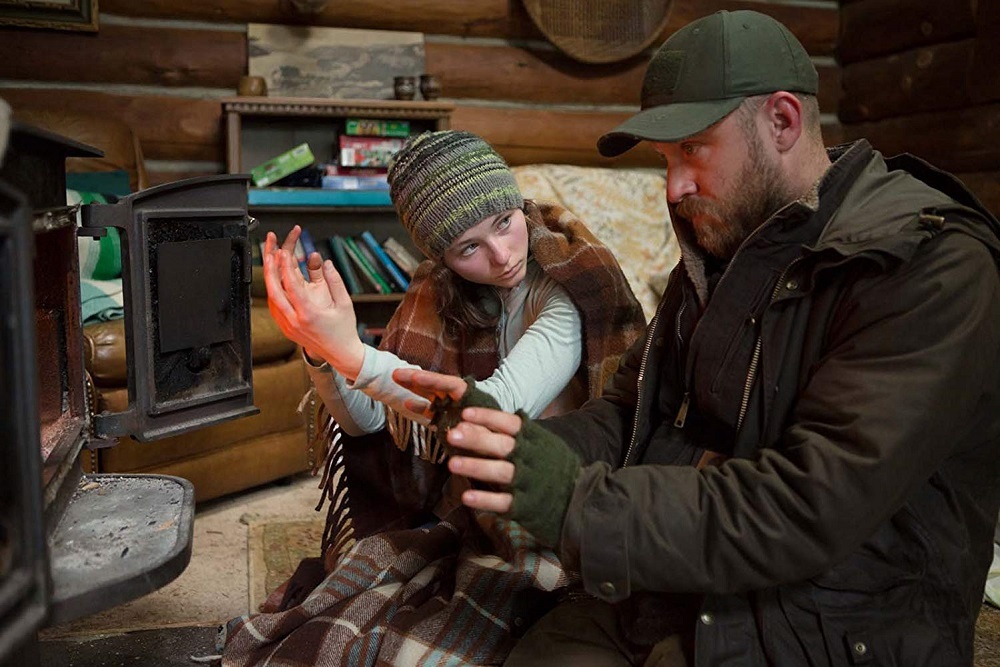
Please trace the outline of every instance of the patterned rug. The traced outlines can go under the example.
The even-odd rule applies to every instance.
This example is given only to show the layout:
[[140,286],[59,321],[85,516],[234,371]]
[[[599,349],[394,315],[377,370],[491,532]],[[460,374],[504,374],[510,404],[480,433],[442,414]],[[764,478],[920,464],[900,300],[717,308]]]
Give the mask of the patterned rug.
[[268,594],[287,580],[303,558],[318,556],[325,519],[319,517],[301,520],[251,521],[248,525],[248,569],[250,610],[257,610]]
[[975,667],[1000,667],[1000,609],[983,604],[978,620],[975,646],[976,652]]

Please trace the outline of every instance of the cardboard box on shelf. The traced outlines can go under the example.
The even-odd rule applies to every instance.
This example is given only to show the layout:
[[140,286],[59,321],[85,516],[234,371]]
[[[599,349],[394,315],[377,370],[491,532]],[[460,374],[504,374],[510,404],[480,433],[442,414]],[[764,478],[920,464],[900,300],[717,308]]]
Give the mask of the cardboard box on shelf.
[[255,186],[262,187],[269,185],[292,173],[312,164],[315,159],[311,150],[307,143],[303,143],[251,169],[251,176]]

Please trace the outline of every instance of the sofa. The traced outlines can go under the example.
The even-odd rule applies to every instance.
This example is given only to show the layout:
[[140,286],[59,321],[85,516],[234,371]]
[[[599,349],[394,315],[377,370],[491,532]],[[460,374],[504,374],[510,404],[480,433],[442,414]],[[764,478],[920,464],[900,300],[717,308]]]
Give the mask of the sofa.
[[[251,312],[251,334],[254,398],[259,414],[147,443],[123,437],[116,446],[82,452],[82,466],[86,472],[170,474],[188,479],[194,484],[196,501],[203,501],[253,487],[311,469],[313,461],[300,402],[308,389],[308,379],[298,347],[283,336],[269,314],[260,273],[254,266]],[[113,118],[97,117],[82,112],[21,109],[14,108],[14,119],[40,127],[103,150],[104,158],[68,158],[67,173],[125,171],[132,192],[149,186],[140,145],[130,126]],[[91,414],[123,411],[127,405],[124,319],[110,319],[84,325],[84,354],[88,380],[88,401]]]

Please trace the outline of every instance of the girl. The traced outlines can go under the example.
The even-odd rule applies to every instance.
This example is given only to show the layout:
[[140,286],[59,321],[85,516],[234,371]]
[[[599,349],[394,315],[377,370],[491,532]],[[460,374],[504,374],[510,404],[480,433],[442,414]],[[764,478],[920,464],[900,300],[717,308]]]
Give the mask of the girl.
[[[267,236],[264,267],[271,312],[286,335],[303,347],[315,387],[337,424],[351,436],[387,430],[398,447],[435,464],[444,459],[444,446],[422,412],[406,409],[427,402],[391,381],[396,368],[417,367],[465,377],[508,410],[522,409],[532,417],[566,411],[601,393],[604,376],[614,370],[619,356],[643,333],[643,314],[612,254],[566,209],[523,199],[508,165],[481,139],[467,132],[445,131],[418,135],[404,146],[389,169],[390,193],[401,223],[427,259],[419,268],[404,299],[388,325],[379,350],[361,343],[350,298],[332,263],[309,258],[309,281],[303,280],[291,252],[299,233],[294,229],[280,249],[273,234]],[[470,513],[454,501],[468,482],[453,477],[435,512],[440,521],[429,528],[395,531],[364,538],[343,555],[328,548],[327,579],[300,604],[284,612],[239,618],[229,623],[224,664],[252,665],[275,650],[297,660],[314,651],[343,660],[343,664],[440,664],[441,655],[463,664],[499,664],[527,619],[518,609],[525,592],[550,591],[566,583],[566,577],[553,553],[540,550],[520,527],[491,515]],[[301,625],[303,641],[294,641]]]

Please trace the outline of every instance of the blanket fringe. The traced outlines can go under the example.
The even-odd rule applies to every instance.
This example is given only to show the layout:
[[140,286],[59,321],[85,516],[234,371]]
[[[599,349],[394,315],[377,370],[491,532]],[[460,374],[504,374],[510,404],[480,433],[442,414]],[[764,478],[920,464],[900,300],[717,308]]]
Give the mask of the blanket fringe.
[[319,487],[321,491],[320,499],[315,509],[321,511],[325,502],[329,501],[325,521],[321,551],[324,558],[329,554],[338,554],[350,547],[354,540],[354,531],[349,512],[350,498],[342,441],[343,433],[338,423],[326,410],[324,405],[320,401],[317,416],[318,427],[315,444],[322,454],[318,459],[312,474],[317,474],[322,467],[323,473]]
[[385,406],[387,428],[396,446],[402,451],[412,448],[413,455],[432,463],[438,464],[443,463],[446,457],[445,443],[439,438],[437,431],[426,425],[420,424],[394,410],[390,406]]
[[[340,426],[321,401],[317,401],[316,422],[317,426],[313,449],[320,452],[312,471],[315,476],[322,471],[322,477],[319,485],[321,495],[315,511],[322,511],[324,504],[328,503],[322,542],[322,553],[324,557],[341,554],[355,542],[355,533],[350,513],[350,493],[342,441],[344,434]],[[386,425],[394,443],[402,451],[412,450],[413,455],[435,464],[442,463],[446,457],[445,443],[441,441],[433,428],[416,422],[386,406]]]

